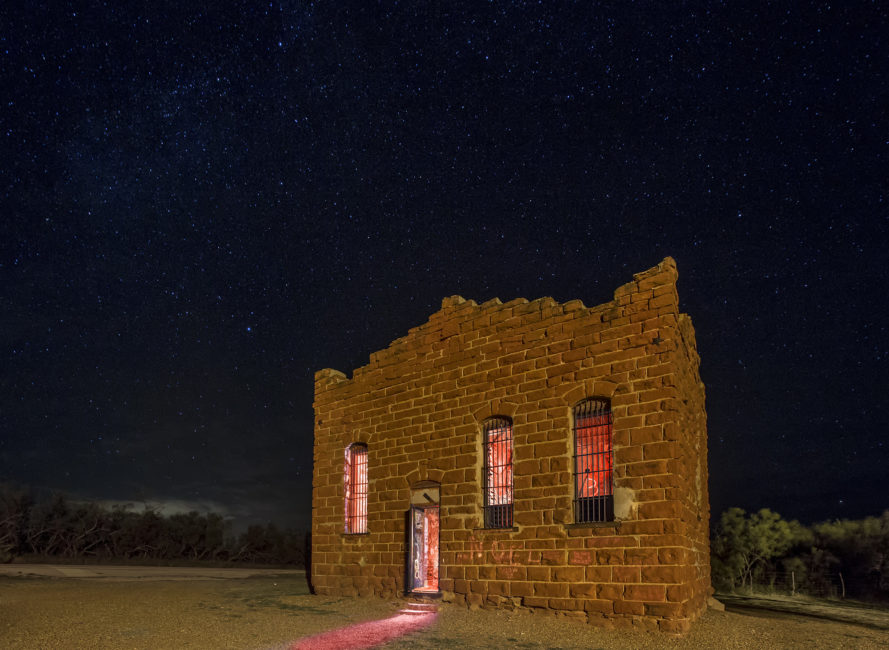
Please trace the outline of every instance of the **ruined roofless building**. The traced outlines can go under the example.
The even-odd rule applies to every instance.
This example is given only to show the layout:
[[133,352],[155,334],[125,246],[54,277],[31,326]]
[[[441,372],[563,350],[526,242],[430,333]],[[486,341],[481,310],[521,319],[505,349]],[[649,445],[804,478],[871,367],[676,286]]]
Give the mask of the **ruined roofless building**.
[[560,305],[552,299],[475,302],[456,296],[444,299],[441,310],[354,371],[351,379],[331,368],[316,372],[311,582],[319,595],[425,595],[475,606],[528,607],[567,613],[604,626],[631,626],[683,634],[704,610],[710,590],[709,517],[706,421],[694,332],[690,318],[678,310],[675,260],[668,258],[615,291],[613,301],[588,309],[577,299]]

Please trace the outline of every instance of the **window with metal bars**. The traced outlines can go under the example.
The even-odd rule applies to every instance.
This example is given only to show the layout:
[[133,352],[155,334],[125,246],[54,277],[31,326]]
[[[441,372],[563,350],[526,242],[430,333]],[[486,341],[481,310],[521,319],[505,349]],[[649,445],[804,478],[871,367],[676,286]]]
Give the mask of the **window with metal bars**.
[[368,533],[367,527],[368,483],[368,449],[366,445],[361,443],[356,443],[347,447],[345,457],[345,532],[350,534]]
[[483,426],[484,444],[484,522],[485,528],[508,528],[513,526],[513,453],[512,422],[508,418],[496,417],[485,421]]
[[613,454],[612,425],[613,419],[609,400],[601,399],[586,399],[574,407],[574,478],[575,492],[574,505],[575,523],[614,521],[613,488]]

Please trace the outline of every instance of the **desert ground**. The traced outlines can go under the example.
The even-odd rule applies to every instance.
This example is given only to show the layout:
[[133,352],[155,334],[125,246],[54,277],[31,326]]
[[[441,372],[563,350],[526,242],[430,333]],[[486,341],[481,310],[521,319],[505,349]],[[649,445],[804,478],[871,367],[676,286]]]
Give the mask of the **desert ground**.
[[[57,567],[31,568],[20,565],[4,565],[0,571],[0,647],[12,649],[57,648],[159,649],[182,648],[256,650],[282,650],[298,639],[353,623],[396,615],[407,600],[332,598],[309,595],[303,572],[241,569],[190,569],[159,567]],[[709,610],[686,638],[672,638],[641,630],[604,630],[570,618],[525,611],[469,610],[461,606],[442,604],[432,627],[387,643],[384,648],[566,648],[889,648],[889,611],[869,608],[825,605],[826,611],[811,610],[806,603],[791,602],[785,607],[779,598],[772,604],[742,599],[728,602],[727,611]],[[858,621],[844,622],[797,613],[801,611]]]

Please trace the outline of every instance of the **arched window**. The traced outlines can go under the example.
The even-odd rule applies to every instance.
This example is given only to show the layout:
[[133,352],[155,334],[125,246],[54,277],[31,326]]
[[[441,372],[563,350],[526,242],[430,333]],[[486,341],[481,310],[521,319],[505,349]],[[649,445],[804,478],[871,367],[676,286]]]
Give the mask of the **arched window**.
[[612,414],[609,401],[601,399],[586,399],[574,407],[574,447],[575,523],[612,521],[614,517],[613,498],[613,467]]
[[367,533],[368,477],[368,449],[366,445],[361,443],[355,443],[346,448],[345,461],[345,532],[350,534]]
[[486,528],[508,528],[513,526],[513,450],[512,423],[508,418],[496,417],[485,421],[483,426],[484,444],[484,523]]

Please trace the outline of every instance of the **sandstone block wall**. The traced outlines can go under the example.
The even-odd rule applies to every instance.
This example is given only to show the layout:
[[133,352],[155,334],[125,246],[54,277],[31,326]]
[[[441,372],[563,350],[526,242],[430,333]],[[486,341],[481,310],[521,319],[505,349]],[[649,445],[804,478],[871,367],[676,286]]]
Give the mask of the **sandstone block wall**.
[[[531,607],[584,617],[601,626],[632,625],[674,633],[684,633],[705,608],[710,589],[708,472],[704,394],[691,319],[678,311],[676,262],[669,258],[616,290],[612,302],[589,308],[577,299],[560,305],[552,299],[474,302],[452,295],[429,320],[371,357],[368,365],[355,369],[351,379],[333,369],[316,372],[312,558],[312,581],[319,594],[395,596],[404,593],[407,546],[405,528],[412,486],[422,481],[440,483],[440,587],[444,599],[476,606]],[[578,525],[572,518],[572,407],[588,397],[610,398],[613,414],[615,522]],[[514,442],[514,528],[484,529],[482,514],[482,421],[496,415],[512,417]],[[367,443],[369,464],[368,534],[344,535],[344,451],[353,442]]]

